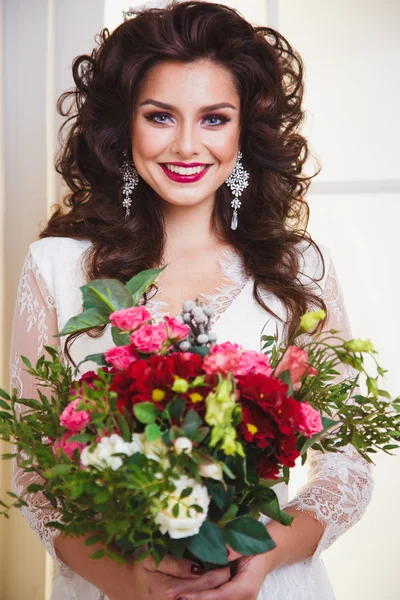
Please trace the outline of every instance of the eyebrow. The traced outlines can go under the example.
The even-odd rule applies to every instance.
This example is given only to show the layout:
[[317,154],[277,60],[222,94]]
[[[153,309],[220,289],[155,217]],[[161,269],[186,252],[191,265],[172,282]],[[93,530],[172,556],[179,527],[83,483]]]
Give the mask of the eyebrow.
[[[231,104],[227,102],[222,102],[220,103],[211,105],[200,108],[200,112],[207,112],[217,110],[224,108],[229,108],[237,111],[237,108]],[[168,104],[149,98],[139,104],[139,107],[150,104],[162,109],[167,110],[174,110],[174,107],[172,105]]]

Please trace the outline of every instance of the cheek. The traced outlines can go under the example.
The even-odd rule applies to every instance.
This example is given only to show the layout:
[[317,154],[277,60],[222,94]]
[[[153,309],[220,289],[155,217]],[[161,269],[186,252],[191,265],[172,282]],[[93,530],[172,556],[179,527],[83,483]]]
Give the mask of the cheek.
[[219,135],[214,135],[209,137],[206,144],[220,162],[232,161],[236,157],[238,144],[239,144],[239,131],[233,128],[231,129],[226,129]]
[[170,135],[167,129],[159,129],[152,127],[150,128],[146,122],[141,121],[133,125],[132,130],[132,151],[137,160],[150,160],[157,157],[164,149],[168,143]]

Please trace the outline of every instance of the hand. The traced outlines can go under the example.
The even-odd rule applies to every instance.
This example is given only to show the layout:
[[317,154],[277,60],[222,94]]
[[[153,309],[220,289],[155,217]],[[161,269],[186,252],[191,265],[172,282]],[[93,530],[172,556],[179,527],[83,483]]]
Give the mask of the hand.
[[228,561],[236,560],[236,572],[230,581],[222,585],[218,589],[214,589],[210,591],[201,591],[197,592],[192,588],[191,592],[184,594],[184,600],[257,600],[262,584],[268,572],[268,565],[266,557],[267,553],[260,554],[249,556],[242,555],[234,551],[228,544]]
[[170,555],[166,555],[157,568],[154,559],[149,555],[144,561],[127,563],[124,567],[124,576],[117,582],[110,582],[110,592],[106,592],[110,600],[158,600],[162,599],[169,600],[176,600],[181,597],[187,598],[188,594],[208,591],[213,599],[216,588],[229,581],[231,575],[230,566],[211,570],[204,574],[192,573],[191,568],[194,563],[187,559],[178,559]]

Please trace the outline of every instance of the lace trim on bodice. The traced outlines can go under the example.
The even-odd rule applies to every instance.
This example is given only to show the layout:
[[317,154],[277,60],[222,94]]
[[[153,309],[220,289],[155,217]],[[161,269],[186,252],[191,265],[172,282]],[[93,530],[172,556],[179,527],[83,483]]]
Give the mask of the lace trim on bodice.
[[[244,267],[241,255],[234,249],[229,248],[221,251],[218,260],[222,275],[221,283],[210,293],[200,293],[198,297],[202,304],[207,305],[214,309],[214,314],[211,320],[211,327],[213,327],[217,321],[243,289],[249,279]],[[166,316],[171,316],[169,311],[168,302],[156,299],[161,289],[158,284],[158,290],[152,297],[147,300],[146,305],[151,315],[156,321],[160,321]]]

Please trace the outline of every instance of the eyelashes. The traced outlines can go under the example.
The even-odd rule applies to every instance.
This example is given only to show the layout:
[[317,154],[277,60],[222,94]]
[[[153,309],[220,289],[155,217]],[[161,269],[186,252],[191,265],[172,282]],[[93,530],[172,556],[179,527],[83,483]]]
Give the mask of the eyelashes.
[[[170,115],[167,113],[155,112],[144,116],[145,119],[151,122],[162,125],[166,124],[169,121],[165,120],[157,120],[160,118],[165,118],[170,119]],[[207,115],[204,120],[205,121],[213,119],[214,120],[218,120],[218,123],[209,123],[212,127],[216,127],[224,124],[230,121],[231,119],[227,117],[220,115],[215,114]]]

